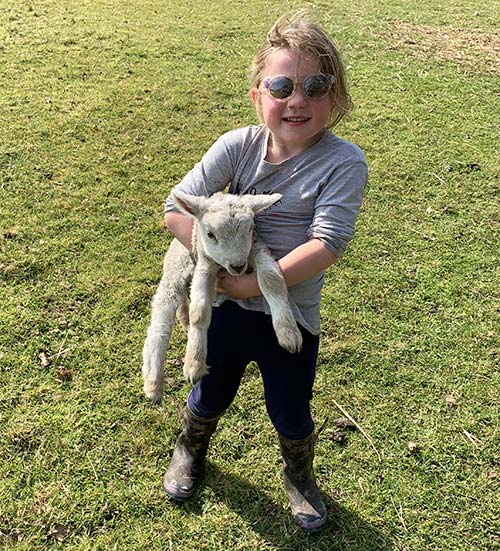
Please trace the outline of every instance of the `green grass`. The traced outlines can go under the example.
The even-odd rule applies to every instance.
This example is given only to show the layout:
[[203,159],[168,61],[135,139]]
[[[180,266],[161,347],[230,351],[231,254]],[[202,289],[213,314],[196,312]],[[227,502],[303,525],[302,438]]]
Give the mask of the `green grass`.
[[[495,527],[500,507],[500,378],[498,368],[499,271],[498,60],[498,0],[471,2],[316,1],[326,27],[342,46],[357,109],[337,132],[363,147],[370,165],[370,183],[353,244],[337,267],[329,271],[322,310],[323,336],[313,408],[318,423],[330,416],[317,448],[316,473],[332,517],[323,534],[305,537],[291,520],[281,485],[278,446],[264,406],[258,370],[250,366],[237,398],[213,439],[206,481],[189,505],[176,508],[163,497],[160,483],[180,424],[176,411],[190,390],[180,377],[184,335],[177,330],[167,362],[168,395],[162,407],[151,406],[141,394],[140,362],[149,309],[169,237],[161,228],[161,205],[169,190],[223,131],[256,121],[248,98],[247,75],[252,54],[277,16],[300,4],[280,1],[219,2],[92,0],[0,0],[0,548],[18,551],[49,550],[221,550],[490,551],[500,546],[500,531]],[[334,402],[342,405],[371,437],[376,452],[361,432],[349,433],[343,446],[332,440],[333,420],[341,415]],[[40,363],[40,352],[52,357],[50,365]]]

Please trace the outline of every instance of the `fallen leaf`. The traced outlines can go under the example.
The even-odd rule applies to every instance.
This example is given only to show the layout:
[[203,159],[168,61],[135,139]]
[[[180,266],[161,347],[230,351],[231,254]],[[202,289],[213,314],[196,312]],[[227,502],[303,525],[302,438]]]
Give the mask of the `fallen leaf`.
[[18,235],[18,233],[17,228],[11,228],[11,229],[3,233],[3,237],[6,239],[15,239]]
[[445,396],[445,401],[448,406],[453,407],[457,407],[458,405],[458,401],[454,396],[450,394]]
[[412,455],[414,455],[419,451],[419,447],[417,443],[412,441],[410,443],[409,441],[407,448],[408,448],[408,452]]
[[338,429],[336,430],[331,432],[329,436],[330,440],[332,440],[332,441],[340,444],[345,443],[346,437],[345,433],[342,430]]
[[56,378],[61,381],[67,381],[71,380],[72,376],[72,371],[68,369],[62,368],[64,367],[58,367],[56,371]]
[[345,429],[355,431],[357,430],[357,427],[355,423],[349,419],[345,417],[343,417],[336,420],[335,421],[335,425],[340,429]]
[[50,360],[46,353],[43,350],[39,355],[38,357],[41,365],[43,367],[48,367],[50,364]]
[[49,532],[49,535],[58,541],[63,541],[69,534],[69,527],[60,524],[56,524],[53,529]]

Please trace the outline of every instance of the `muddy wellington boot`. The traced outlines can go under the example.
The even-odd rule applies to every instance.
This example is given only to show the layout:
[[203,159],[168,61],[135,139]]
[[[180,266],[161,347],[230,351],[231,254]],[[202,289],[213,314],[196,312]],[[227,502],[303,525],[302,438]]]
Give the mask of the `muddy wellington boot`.
[[168,496],[178,502],[183,502],[194,494],[196,484],[203,474],[203,469],[210,438],[217,426],[220,416],[213,419],[207,419],[196,416],[187,405],[181,412],[184,424],[184,429],[177,439],[170,465],[163,478],[163,487]]
[[308,437],[301,440],[290,440],[279,434],[280,445],[284,466],[283,476],[285,489],[287,493],[294,518],[298,525],[307,532],[317,532],[325,525],[327,518],[327,511],[316,484],[313,471],[314,446],[317,437],[314,432]]

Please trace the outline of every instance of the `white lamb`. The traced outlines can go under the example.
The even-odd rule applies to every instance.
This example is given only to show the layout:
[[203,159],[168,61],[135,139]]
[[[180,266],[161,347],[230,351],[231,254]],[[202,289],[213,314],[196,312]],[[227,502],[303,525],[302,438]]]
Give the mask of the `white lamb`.
[[[193,383],[206,374],[207,332],[210,323],[212,303],[215,296],[215,285],[218,272],[222,266],[232,275],[242,275],[250,265],[256,272],[260,289],[270,308],[274,328],[279,344],[288,351],[293,353],[301,350],[302,338],[289,304],[286,285],[279,267],[267,248],[257,237],[254,225],[254,215],[281,200],[281,194],[240,196],[218,192],[210,197],[194,196],[174,191],[174,199],[179,209],[195,219],[191,254],[177,239],[173,240],[165,256],[162,277],[152,302],[151,322],[143,350],[143,363],[144,391],[147,397],[155,402],[161,402],[163,395],[163,365],[176,315],[180,322],[189,327],[183,372],[186,379]],[[188,294],[191,285],[189,301]]]

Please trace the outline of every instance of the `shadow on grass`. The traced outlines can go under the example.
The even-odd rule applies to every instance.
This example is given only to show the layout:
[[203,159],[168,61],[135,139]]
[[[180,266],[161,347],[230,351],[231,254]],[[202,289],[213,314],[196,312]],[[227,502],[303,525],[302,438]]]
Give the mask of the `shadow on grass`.
[[394,549],[381,532],[369,524],[360,517],[341,506],[323,493],[323,497],[329,513],[327,525],[321,532],[314,534],[305,534],[293,521],[290,511],[277,504],[266,492],[234,475],[223,472],[213,463],[208,463],[206,475],[202,486],[191,502],[185,504],[187,513],[202,515],[203,488],[209,487],[225,505],[239,515],[243,521],[278,549],[289,551],[390,551]]

